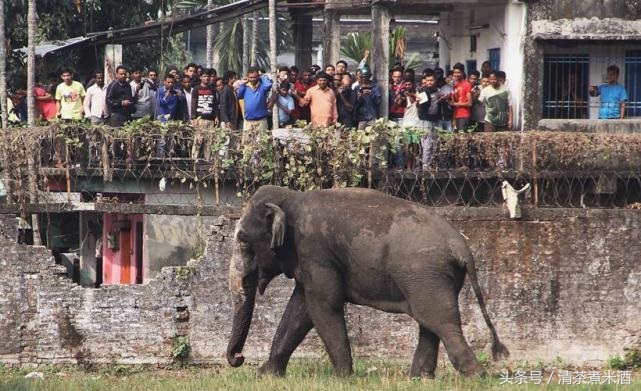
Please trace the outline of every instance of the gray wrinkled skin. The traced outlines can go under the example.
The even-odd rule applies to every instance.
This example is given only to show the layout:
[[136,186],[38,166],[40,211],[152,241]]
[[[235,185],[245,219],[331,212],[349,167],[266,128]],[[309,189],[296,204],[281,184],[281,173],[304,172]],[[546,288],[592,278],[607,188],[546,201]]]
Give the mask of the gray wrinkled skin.
[[232,366],[240,366],[244,360],[241,353],[250,327],[256,291],[262,293],[273,278],[281,273],[297,282],[275,336],[268,361],[259,369],[259,373],[284,374],[290,356],[311,329],[316,327],[338,376],[352,374],[352,358],[344,317],[344,302],[373,307],[387,312],[408,314],[419,324],[419,343],[415,352],[410,375],[433,377],[437,359],[438,345],[442,341],[455,368],[465,375],[483,374],[484,370],[463,337],[457,297],[467,273],[493,338],[493,353],[496,358],[508,355],[507,350],[500,342],[486,310],[476,276],[473,257],[463,237],[444,219],[421,205],[366,189],[335,189],[300,193],[273,186],[263,186],[250,199],[237,226],[230,270],[230,289],[234,298],[234,319],[226,356]]

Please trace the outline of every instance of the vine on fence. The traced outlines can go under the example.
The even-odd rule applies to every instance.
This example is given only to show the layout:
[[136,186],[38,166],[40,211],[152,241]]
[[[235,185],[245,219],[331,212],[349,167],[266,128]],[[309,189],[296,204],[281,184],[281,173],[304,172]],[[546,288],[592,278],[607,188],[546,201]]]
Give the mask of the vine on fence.
[[[153,165],[163,167],[163,177],[168,181],[188,182],[197,193],[214,183],[218,203],[218,188],[220,180],[232,172],[242,197],[250,196],[261,184],[277,184],[300,190],[308,190],[331,187],[370,186],[376,173],[387,169],[388,153],[395,152],[400,143],[418,144],[429,133],[419,129],[403,129],[388,121],[380,120],[373,125],[360,130],[334,126],[323,128],[306,127],[293,129],[281,137],[273,137],[270,132],[247,132],[243,138],[241,131],[231,131],[218,128],[204,129],[177,122],[162,123],[146,118],[130,122],[120,129],[83,123],[56,123],[46,127],[22,128],[5,131],[2,138],[3,164],[3,179],[11,193],[9,199],[22,205],[34,200],[34,179],[40,189],[46,189],[49,178],[41,175],[40,167],[53,166],[66,171],[68,188],[70,170],[90,168],[100,170],[105,181],[112,181],[114,169],[129,170],[140,178]],[[499,133],[440,133],[434,136],[431,166],[425,168],[430,171],[470,171],[507,170],[526,172],[533,177],[540,171],[564,172],[598,170],[638,171],[641,166],[641,135],[546,132],[503,132]]]

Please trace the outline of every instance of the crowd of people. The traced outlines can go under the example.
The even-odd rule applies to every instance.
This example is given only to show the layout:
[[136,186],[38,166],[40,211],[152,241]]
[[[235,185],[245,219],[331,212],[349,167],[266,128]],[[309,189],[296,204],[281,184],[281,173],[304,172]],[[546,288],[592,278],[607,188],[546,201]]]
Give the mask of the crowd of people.
[[[191,63],[181,69],[171,65],[160,79],[158,70],[119,66],[115,69],[115,80],[106,86],[102,72],[96,72],[85,85],[75,80],[72,69],[63,69],[59,75],[62,82],[57,82],[55,75],[50,75],[49,85],[36,85],[34,95],[41,120],[89,120],[93,124],[107,124],[116,128],[129,121],[148,116],[162,121],[182,121],[204,128],[221,127],[225,129],[263,131],[275,127],[286,127],[302,120],[314,126],[326,127],[339,123],[348,128],[365,129],[381,117],[380,108],[384,92],[364,60],[352,72],[347,62],[341,60],[322,69],[316,65],[302,70],[295,66],[278,68],[276,79],[259,67],[251,67],[243,78],[233,71],[227,71],[220,77],[216,70]],[[389,71],[390,85],[388,93],[389,119],[404,129],[422,129],[424,136],[414,145],[399,146],[399,152],[390,157],[390,163],[397,168],[416,169],[427,168],[431,162],[431,152],[437,131],[502,131],[512,128],[512,111],[504,72],[491,69],[489,62],[484,62],[481,71],[466,72],[464,65],[457,63],[447,72],[440,68],[423,70],[420,75],[398,63]],[[272,124],[271,110],[278,107],[278,125]],[[18,118],[23,118],[18,102]],[[275,82],[277,93],[271,92]]]

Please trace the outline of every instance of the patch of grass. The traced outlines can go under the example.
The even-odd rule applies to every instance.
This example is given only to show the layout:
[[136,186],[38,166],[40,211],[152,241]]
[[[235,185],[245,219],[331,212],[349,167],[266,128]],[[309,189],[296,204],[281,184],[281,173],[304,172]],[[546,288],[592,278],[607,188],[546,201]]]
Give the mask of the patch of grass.
[[620,355],[614,355],[609,357],[607,361],[608,367],[613,369],[622,370],[630,369],[641,368],[641,352],[634,350],[627,350],[622,358]]
[[188,367],[175,370],[147,370],[139,368],[126,372],[118,366],[99,372],[88,372],[62,369],[58,372],[46,371],[44,380],[32,379],[25,379],[23,374],[8,368],[0,379],[0,391],[201,391],[205,390],[254,391],[341,391],[364,390],[380,391],[384,390],[397,391],[485,391],[510,390],[529,391],[551,390],[555,391],[570,390],[641,390],[641,381],[635,381],[629,386],[616,386],[559,385],[554,381],[549,386],[529,384],[513,385],[501,385],[500,371],[505,368],[489,368],[490,376],[483,378],[463,378],[450,367],[439,366],[436,379],[409,379],[409,364],[403,361],[377,360],[355,360],[355,375],[345,378],[337,378],[332,375],[331,365],[317,360],[307,360],[299,359],[291,361],[286,378],[277,378],[269,376],[257,378],[256,367],[247,365],[236,369],[225,366],[218,366],[211,368]]

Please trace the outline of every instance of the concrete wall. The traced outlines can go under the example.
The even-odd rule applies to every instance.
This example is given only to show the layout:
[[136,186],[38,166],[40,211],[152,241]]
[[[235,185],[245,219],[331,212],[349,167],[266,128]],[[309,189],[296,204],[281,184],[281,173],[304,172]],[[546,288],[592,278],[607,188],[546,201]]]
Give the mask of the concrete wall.
[[[439,208],[468,238],[476,258],[481,283],[490,313],[504,342],[512,352],[512,360],[554,360],[557,356],[571,362],[594,364],[627,347],[641,348],[641,252],[641,212],[636,210],[575,210],[553,209],[525,210],[522,222],[505,219],[505,210],[486,208]],[[231,301],[227,291],[227,272],[233,224],[220,218],[207,231],[209,239],[205,256],[191,268],[164,268],[156,280],[137,286],[110,286],[97,289],[82,288],[70,282],[44,249],[13,245],[13,216],[0,217],[0,362],[7,364],[96,363],[170,363],[172,345],[178,336],[188,336],[192,348],[190,358],[194,362],[221,361],[228,337],[231,319]],[[355,355],[410,358],[416,343],[417,325],[405,316],[391,315],[360,307],[348,306],[349,329]],[[291,281],[280,278],[273,282],[258,302],[245,353],[250,360],[262,360],[267,356],[270,342],[292,286]],[[475,350],[488,350],[489,337],[477,305],[466,283],[460,298],[465,334]],[[297,351],[297,356],[317,356],[321,353],[319,339],[312,334]]]

